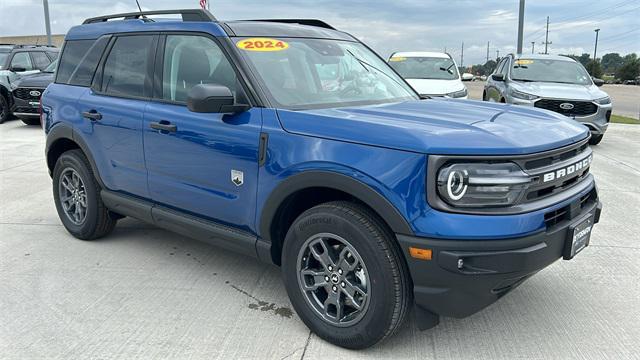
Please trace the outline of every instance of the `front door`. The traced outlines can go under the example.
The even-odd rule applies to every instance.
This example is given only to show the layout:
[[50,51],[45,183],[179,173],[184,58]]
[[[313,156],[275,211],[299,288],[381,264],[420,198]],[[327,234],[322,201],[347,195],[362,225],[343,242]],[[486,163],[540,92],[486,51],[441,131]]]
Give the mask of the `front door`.
[[235,115],[227,115],[212,113],[197,113],[189,111],[186,105],[188,91],[197,84],[214,83],[229,87],[237,98],[242,98],[243,90],[238,83],[234,69],[217,42],[207,36],[193,35],[167,35],[161,40],[160,57],[164,59],[156,68],[156,76],[162,79],[157,98],[147,106],[144,117],[144,151],[148,173],[148,185],[152,200],[159,204],[242,229],[253,232],[254,225],[258,167],[258,152],[262,120],[260,107]]

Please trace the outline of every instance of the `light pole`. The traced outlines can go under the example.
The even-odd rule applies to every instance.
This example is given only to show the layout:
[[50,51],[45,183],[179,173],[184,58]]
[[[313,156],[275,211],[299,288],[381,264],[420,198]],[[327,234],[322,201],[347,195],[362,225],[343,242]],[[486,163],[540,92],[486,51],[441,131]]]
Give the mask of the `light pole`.
[[50,47],[52,44],[51,30],[50,28],[49,11],[48,0],[43,0],[44,13],[45,19],[45,25],[47,37],[47,42]]
[[523,46],[523,36],[524,16],[525,4],[525,0],[520,0],[519,3],[519,16],[518,31],[517,48],[517,52],[518,54],[522,54]]
[[594,53],[594,61],[598,62],[597,61],[597,53],[598,37],[600,29],[599,28],[594,30],[596,34],[595,42]]
[[532,46],[532,50],[531,50],[532,52],[530,53],[534,54],[535,45],[535,41],[533,41],[531,42]]

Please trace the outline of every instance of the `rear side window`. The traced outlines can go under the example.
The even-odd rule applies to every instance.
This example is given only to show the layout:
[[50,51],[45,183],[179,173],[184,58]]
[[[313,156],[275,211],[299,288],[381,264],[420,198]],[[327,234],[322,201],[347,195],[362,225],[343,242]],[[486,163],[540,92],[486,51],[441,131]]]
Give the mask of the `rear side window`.
[[57,73],[56,82],[59,83],[67,84],[72,74],[78,66],[80,62],[96,40],[72,40],[65,43],[60,61],[59,67]]
[[51,62],[51,61],[44,52],[31,52],[31,56],[34,63],[34,67],[40,70],[44,70]]
[[146,35],[138,35],[134,36],[125,36],[117,38],[104,64],[102,80],[102,92],[109,95],[131,97],[141,97],[145,96],[145,84],[147,80],[149,65],[153,55],[152,50],[154,43],[154,36]]

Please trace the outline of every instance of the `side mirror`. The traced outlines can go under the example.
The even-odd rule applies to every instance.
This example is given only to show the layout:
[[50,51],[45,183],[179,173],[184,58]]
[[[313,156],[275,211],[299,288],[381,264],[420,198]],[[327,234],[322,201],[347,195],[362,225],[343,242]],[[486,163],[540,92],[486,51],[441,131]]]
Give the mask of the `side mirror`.
[[26,68],[18,66],[15,66],[10,68],[10,71],[15,72],[23,72],[27,71]]
[[601,79],[597,78],[593,78],[593,83],[598,87],[600,87],[604,85],[605,83],[605,81]]
[[204,113],[223,113],[230,114],[242,112],[248,110],[249,105],[243,104],[236,104],[234,95],[228,87],[215,84],[198,84],[191,88],[188,93],[187,104],[188,109],[193,112]]
[[491,76],[493,80],[502,82],[503,81],[505,80],[504,75],[505,74],[497,73]]

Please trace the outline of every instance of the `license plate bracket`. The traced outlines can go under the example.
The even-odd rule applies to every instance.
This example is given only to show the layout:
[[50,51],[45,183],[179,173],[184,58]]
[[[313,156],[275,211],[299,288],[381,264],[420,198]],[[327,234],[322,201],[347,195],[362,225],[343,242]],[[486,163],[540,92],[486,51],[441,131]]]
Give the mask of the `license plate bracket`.
[[594,215],[591,213],[579,219],[580,220],[569,226],[563,252],[563,259],[567,261],[571,259],[586,247],[589,245],[591,232],[594,224]]

